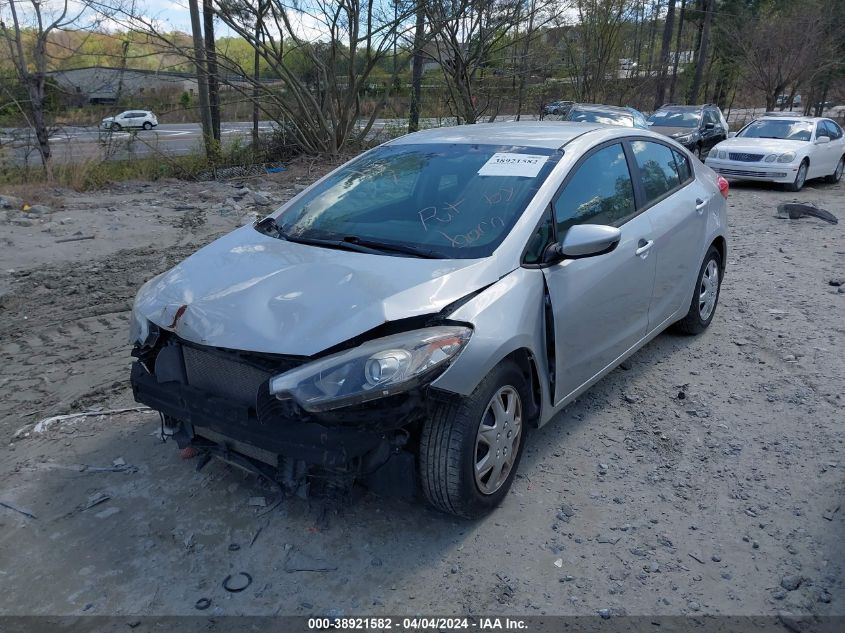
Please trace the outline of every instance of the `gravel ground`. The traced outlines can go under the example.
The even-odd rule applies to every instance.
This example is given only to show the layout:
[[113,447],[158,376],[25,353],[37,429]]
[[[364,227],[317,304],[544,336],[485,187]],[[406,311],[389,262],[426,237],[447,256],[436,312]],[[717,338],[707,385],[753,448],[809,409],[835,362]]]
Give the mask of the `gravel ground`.
[[[814,182],[797,195],[766,186],[734,185],[730,194],[730,260],[716,318],[707,333],[693,339],[664,333],[529,439],[518,477],[503,506],[483,520],[469,523],[436,513],[420,502],[389,501],[359,489],[346,503],[294,499],[275,504],[274,492],[255,479],[214,460],[201,471],[158,438],[158,417],[150,412],[103,414],[56,422],[36,433],[35,422],[56,414],[134,407],[128,388],[127,312],[138,285],[208,241],[263,212],[257,191],[277,200],[288,198],[325,168],[301,164],[283,174],[238,186],[221,183],[125,184],[92,194],[41,192],[54,211],[35,218],[12,212],[0,226],[0,491],[0,523],[0,614],[199,614],[194,605],[203,597],[212,601],[205,614],[598,614],[759,614],[845,615],[845,297],[831,282],[845,281],[845,186]],[[815,203],[838,215],[842,224],[774,218],[776,204],[791,199]],[[249,573],[253,583],[241,593],[227,593],[221,583],[240,572]]]

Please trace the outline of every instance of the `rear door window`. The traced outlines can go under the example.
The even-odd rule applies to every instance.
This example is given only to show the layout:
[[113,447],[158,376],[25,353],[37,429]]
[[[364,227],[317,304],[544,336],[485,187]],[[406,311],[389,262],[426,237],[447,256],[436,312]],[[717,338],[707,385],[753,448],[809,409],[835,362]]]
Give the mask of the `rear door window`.
[[645,197],[644,204],[648,206],[680,187],[681,180],[672,150],[667,146],[657,143],[637,140],[630,142],[639,171]]
[[690,164],[686,156],[676,150],[672,150],[681,184],[686,183],[691,177],[692,173]]
[[573,225],[586,223],[618,226],[635,214],[636,209],[632,181],[625,155],[621,144],[614,144],[598,150],[586,159],[578,168],[554,203],[555,220],[559,239]]

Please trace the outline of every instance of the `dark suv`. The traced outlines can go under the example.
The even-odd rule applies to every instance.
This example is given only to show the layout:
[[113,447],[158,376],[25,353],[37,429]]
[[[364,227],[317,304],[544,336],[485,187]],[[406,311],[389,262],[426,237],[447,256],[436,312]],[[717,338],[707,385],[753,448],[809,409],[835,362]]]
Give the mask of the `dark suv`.
[[701,160],[713,146],[727,138],[727,124],[719,108],[712,104],[687,106],[677,105],[665,105],[648,117],[648,125],[651,130],[669,137],[683,145]]

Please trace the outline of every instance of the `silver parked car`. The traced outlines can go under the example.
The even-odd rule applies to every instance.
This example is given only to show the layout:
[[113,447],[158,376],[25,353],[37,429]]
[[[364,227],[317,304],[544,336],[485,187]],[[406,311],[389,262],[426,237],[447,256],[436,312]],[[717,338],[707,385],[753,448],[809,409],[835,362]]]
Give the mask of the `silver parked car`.
[[133,364],[131,378],[135,399],[162,412],[162,430],[183,448],[191,446],[273,479],[292,491],[358,480],[381,492],[414,491],[417,480],[428,501],[438,509],[466,517],[478,516],[498,504],[512,484],[529,428],[547,424],[564,406],[671,324],[688,333],[702,332],[713,319],[726,260],[726,182],[673,141],[643,129],[557,122],[477,125],[423,131],[390,141],[341,166],[255,225],[247,225],[210,244],[141,288],[132,315]]

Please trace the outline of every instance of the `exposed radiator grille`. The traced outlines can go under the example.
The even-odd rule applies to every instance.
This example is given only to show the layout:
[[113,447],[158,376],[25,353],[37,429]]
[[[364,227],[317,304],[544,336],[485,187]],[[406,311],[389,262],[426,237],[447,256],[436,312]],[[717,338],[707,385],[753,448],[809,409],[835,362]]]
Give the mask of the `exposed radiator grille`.
[[743,162],[758,162],[763,159],[764,155],[760,154],[740,153],[729,153],[730,160],[738,161]]
[[182,346],[188,384],[211,394],[229,398],[250,406],[254,406],[257,393],[260,385],[271,377],[273,373],[227,357],[222,354],[206,351],[187,345]]

